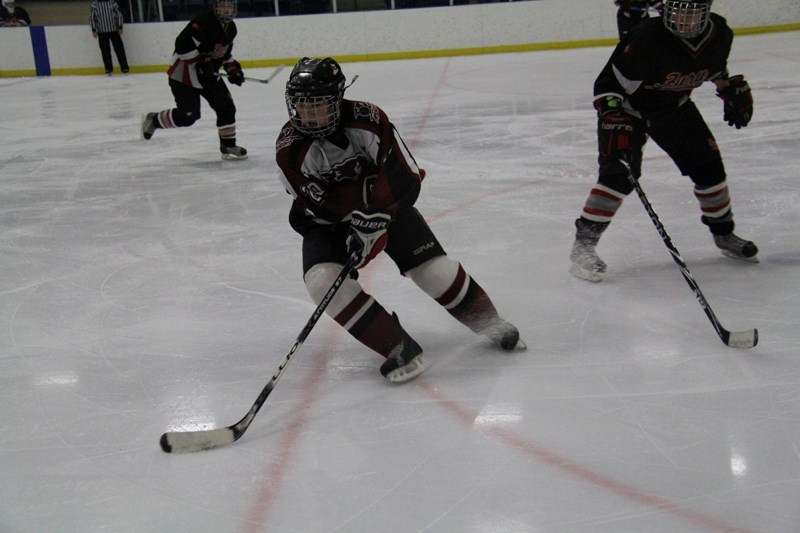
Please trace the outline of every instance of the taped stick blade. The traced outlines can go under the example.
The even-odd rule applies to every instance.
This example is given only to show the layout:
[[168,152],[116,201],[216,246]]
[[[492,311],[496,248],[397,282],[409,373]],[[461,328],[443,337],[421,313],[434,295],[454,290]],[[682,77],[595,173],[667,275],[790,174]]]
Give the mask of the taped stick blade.
[[752,329],[752,330],[736,332],[729,332],[728,338],[726,344],[730,347],[746,349],[752,348],[758,344],[758,333],[757,329]]
[[233,430],[229,428],[223,428],[205,431],[171,432],[164,433],[161,437],[160,442],[162,450],[167,453],[189,453],[206,450],[226,445],[234,442],[237,438]]

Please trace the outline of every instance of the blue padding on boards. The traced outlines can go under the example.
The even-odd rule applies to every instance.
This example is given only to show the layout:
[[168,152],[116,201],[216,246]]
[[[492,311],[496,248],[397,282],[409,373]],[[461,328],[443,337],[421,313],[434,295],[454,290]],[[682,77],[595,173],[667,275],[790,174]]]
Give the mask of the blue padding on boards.
[[44,26],[30,26],[30,32],[32,45],[34,56],[36,72],[36,76],[47,76],[51,75],[51,71]]

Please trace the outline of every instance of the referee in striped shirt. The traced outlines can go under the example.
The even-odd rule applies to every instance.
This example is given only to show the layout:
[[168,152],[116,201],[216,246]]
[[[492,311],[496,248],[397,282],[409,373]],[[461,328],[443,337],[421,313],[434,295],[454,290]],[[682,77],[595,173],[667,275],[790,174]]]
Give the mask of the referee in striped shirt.
[[127,73],[129,69],[122,39],[123,29],[123,17],[116,0],[92,0],[90,7],[90,23],[93,37],[98,40],[106,75],[111,76],[113,68],[110,45],[113,45],[122,73]]

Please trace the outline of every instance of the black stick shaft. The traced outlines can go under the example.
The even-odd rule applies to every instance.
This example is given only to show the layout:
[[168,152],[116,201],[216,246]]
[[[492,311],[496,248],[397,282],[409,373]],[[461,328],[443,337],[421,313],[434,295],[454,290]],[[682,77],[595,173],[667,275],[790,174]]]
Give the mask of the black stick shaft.
[[[675,246],[658,216],[655,212],[639,182],[634,176],[628,163],[620,159],[620,163],[627,169],[627,177],[636,192],[649,216],[687,283],[694,293],[698,301],[721,340],[728,346],[732,346],[731,333],[722,326],[702,292],[699,286],[691,274],[684,260]],[[758,340],[757,330],[752,330],[752,341],[741,341],[742,333],[750,336],[749,332],[737,333],[735,345],[739,347],[754,347]]]
[[343,283],[360,259],[360,254],[353,253],[350,257],[322,300],[313,313],[289,350],[268,384],[264,387],[247,415],[233,427],[236,440],[240,437],[249,426],[255,416],[270,394],[293,357],[302,345],[317,323]]

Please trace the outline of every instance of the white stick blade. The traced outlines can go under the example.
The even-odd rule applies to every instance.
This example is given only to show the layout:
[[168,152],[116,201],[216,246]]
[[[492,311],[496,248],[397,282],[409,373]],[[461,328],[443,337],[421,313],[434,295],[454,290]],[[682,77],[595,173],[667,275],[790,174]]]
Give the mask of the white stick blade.
[[190,453],[209,449],[230,444],[236,440],[234,433],[230,428],[221,428],[207,431],[169,432],[163,434],[160,440],[160,444],[163,451],[167,453]]
[[734,332],[730,332],[730,335],[727,344],[730,347],[746,349],[753,348],[758,342],[758,332],[754,328],[753,330]]

